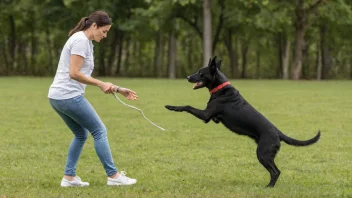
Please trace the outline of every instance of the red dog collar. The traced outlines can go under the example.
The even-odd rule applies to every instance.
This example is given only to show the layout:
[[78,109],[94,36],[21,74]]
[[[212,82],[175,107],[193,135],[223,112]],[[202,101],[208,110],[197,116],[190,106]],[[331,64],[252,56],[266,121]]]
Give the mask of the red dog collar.
[[225,86],[230,84],[230,82],[228,81],[226,82],[225,82],[221,84],[215,88],[210,91],[210,94],[212,94],[218,91],[224,87]]

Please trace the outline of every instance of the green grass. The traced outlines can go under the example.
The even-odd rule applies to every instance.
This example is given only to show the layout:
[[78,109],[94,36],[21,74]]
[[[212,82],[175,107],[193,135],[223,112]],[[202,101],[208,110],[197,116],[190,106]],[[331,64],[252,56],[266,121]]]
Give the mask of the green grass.
[[47,92],[53,78],[0,78],[0,198],[5,195],[9,198],[18,197],[208,197],[352,197],[352,88],[352,81],[311,82],[307,81],[249,81],[231,80],[245,98],[286,134],[297,139],[307,139],[313,137],[319,128],[322,132],[322,137],[318,143],[309,147],[296,148],[283,143],[277,157],[276,162],[282,173],[274,189],[263,188],[269,181],[269,175],[256,158],[256,146],[253,140],[230,132],[224,126],[213,123],[205,124],[189,114],[167,111],[163,105],[191,105],[198,108],[204,108],[209,96],[206,90],[192,91],[192,85],[183,80],[129,79],[110,78],[105,80],[136,90],[140,99],[126,102],[142,109],[147,117],[158,125],[167,129],[166,133],[151,125],[136,111],[124,106],[110,95],[104,95],[97,87],[87,87],[86,97],[93,105],[108,129],[108,136],[114,159],[118,168],[127,171],[129,176],[137,178],[138,184],[127,187],[107,187],[105,172],[95,153],[92,136],[88,138],[79,162],[77,172],[84,180],[89,181],[91,186],[87,188],[59,188],[62,176],[68,147],[72,138],[71,133],[48,103]]

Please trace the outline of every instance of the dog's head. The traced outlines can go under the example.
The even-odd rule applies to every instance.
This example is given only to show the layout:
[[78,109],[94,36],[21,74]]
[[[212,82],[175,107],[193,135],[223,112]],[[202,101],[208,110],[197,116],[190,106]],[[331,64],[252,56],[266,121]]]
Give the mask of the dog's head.
[[187,77],[187,78],[190,83],[194,83],[193,89],[195,90],[201,88],[206,87],[210,90],[227,81],[228,81],[225,75],[220,71],[221,61],[220,59],[217,63],[215,55],[214,58],[210,58],[209,62],[207,67],[205,67],[201,68],[198,72]]

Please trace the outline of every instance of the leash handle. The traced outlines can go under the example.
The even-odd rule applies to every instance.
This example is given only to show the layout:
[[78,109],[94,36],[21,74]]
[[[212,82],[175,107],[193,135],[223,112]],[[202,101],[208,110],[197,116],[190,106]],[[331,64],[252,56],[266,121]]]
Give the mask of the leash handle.
[[120,98],[115,95],[115,93],[112,93],[115,98],[121,103],[126,106],[134,109],[140,112],[144,118],[148,121],[153,125],[158,128],[164,131],[166,131],[165,129],[157,125],[148,119],[144,114],[142,110],[138,109],[138,108],[128,104],[124,103]]

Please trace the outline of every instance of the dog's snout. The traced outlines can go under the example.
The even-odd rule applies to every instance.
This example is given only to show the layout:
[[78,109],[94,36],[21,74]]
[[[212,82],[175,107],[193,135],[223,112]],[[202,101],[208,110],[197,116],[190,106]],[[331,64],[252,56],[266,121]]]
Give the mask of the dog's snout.
[[188,79],[186,80],[190,80],[190,76],[185,77]]

